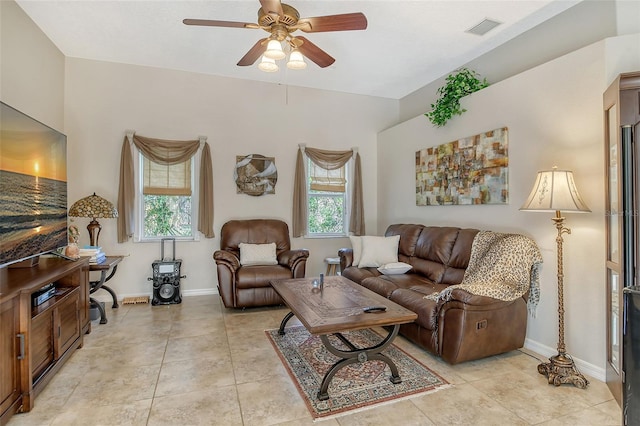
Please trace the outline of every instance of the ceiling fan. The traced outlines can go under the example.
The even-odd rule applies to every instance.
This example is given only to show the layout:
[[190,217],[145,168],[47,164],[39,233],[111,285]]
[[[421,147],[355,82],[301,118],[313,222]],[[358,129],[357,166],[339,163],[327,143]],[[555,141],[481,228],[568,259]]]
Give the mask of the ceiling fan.
[[[291,6],[283,3],[279,0],[260,0],[261,7],[258,11],[258,23],[249,23],[229,21],[197,19],[184,19],[183,23],[187,25],[260,29],[267,31],[271,36],[259,40],[240,60],[236,65],[241,66],[250,66],[263,54],[263,60],[275,64],[274,60],[281,59],[285,57],[281,44],[285,40],[291,51],[289,68],[296,68],[296,60],[300,69],[306,66],[300,54],[302,54],[322,68],[326,67],[334,63],[335,59],[303,36],[295,36],[291,34],[297,30],[308,33],[355,30],[363,30],[367,28],[367,20],[363,13],[352,13],[306,18],[301,18],[297,10]],[[277,70],[276,66],[270,70]],[[264,71],[270,71],[261,67]]]

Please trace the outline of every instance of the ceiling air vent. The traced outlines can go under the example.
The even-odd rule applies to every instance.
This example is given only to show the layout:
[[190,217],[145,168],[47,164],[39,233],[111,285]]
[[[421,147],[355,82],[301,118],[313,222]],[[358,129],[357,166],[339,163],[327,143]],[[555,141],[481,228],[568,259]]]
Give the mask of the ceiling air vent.
[[502,23],[491,19],[486,18],[478,24],[467,30],[465,32],[481,36],[485,34]]

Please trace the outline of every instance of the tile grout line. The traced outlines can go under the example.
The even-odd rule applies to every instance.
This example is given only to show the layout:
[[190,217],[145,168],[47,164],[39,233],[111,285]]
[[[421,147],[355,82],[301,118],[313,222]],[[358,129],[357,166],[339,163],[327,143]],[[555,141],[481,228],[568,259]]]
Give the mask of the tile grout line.
[[156,394],[158,386],[161,373],[163,368],[169,341],[174,324],[174,315],[172,311],[170,315],[171,326],[165,340],[164,350],[162,356],[159,369],[157,375],[155,382],[154,390],[151,399],[151,404],[148,411],[146,420],[145,425],[148,425],[150,420],[151,415],[155,402]]
[[234,386],[236,395],[236,399],[238,404],[240,418],[243,425],[245,424],[244,419],[242,407],[238,389],[238,380],[236,374],[236,370],[234,360],[231,349],[231,342],[230,344],[227,328],[226,313],[226,309],[222,305],[221,299],[218,298],[219,308],[220,306],[223,321],[225,337],[227,342],[227,346],[234,380]]

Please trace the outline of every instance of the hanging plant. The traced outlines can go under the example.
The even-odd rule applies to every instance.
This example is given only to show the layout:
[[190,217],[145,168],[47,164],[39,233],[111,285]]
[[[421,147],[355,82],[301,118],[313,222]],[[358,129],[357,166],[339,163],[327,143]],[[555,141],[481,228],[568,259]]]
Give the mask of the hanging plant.
[[447,76],[445,85],[439,88],[437,92],[439,96],[435,104],[431,104],[432,111],[425,114],[434,125],[438,127],[442,127],[455,115],[462,115],[466,110],[461,107],[460,102],[461,98],[484,88],[490,85],[485,78],[480,80],[478,72],[465,68],[461,68]]

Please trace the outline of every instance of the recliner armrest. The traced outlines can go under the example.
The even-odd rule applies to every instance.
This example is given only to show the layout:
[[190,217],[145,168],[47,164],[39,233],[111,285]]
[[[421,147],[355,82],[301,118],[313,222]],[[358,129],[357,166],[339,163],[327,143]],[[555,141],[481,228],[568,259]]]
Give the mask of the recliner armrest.
[[218,250],[214,252],[213,258],[217,264],[224,264],[231,268],[235,272],[240,266],[240,260],[234,253],[224,250]]
[[283,251],[278,257],[278,263],[283,266],[287,266],[289,268],[293,270],[297,263],[301,261],[306,261],[309,256],[309,251],[306,249],[292,249],[294,250]]

